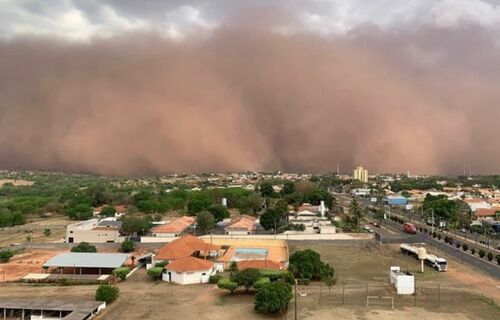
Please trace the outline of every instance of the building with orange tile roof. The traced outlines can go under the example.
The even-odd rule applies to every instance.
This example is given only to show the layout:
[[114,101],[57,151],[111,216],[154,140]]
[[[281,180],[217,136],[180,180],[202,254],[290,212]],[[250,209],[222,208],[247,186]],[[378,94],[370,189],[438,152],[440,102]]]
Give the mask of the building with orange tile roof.
[[154,227],[150,230],[151,234],[155,237],[178,237],[188,232],[189,228],[194,225],[196,221],[194,217],[183,216],[163,225],[159,225]]
[[188,284],[209,283],[209,277],[217,272],[217,269],[212,261],[197,258],[190,256],[173,261],[166,266],[162,276],[162,280],[168,282],[173,282],[184,285]]
[[479,219],[486,219],[490,218],[491,219],[495,219],[496,217],[500,217],[500,207],[494,207],[490,208],[477,208],[473,215]]
[[224,228],[226,234],[231,235],[249,235],[254,233],[256,228],[255,224],[256,218],[251,216],[246,215],[242,215],[233,219],[229,224],[229,225]]
[[155,256],[155,261],[168,261],[168,262],[188,257],[195,255],[205,257],[218,256],[221,249],[220,246],[207,243],[201,239],[191,235],[186,235],[167,244],[160,248]]

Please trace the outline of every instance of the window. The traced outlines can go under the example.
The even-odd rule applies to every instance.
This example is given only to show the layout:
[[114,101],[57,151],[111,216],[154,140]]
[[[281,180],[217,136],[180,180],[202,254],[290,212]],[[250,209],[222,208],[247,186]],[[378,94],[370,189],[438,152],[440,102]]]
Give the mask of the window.
[[202,276],[205,276],[206,274],[207,273],[202,273]]

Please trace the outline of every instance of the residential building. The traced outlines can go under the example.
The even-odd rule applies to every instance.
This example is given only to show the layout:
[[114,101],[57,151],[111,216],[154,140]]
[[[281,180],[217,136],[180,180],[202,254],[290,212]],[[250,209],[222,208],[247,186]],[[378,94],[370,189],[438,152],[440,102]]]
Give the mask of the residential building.
[[71,224],[67,226],[66,233],[66,243],[72,243],[86,242],[93,243],[121,243],[125,238],[120,234],[121,222],[113,218],[100,219],[92,219]]
[[187,233],[192,226],[196,223],[195,217],[185,216],[173,220],[165,224],[153,227],[150,231],[153,237],[179,237]]
[[353,180],[358,180],[364,183],[367,183],[368,181],[368,170],[362,167],[363,166],[359,166],[354,169],[353,176]]
[[202,257],[218,257],[220,253],[221,247],[207,243],[201,239],[191,235],[186,235],[167,244],[160,248],[154,258],[153,264],[164,261],[170,263],[173,261],[193,256]]
[[230,235],[250,235],[254,233],[256,228],[255,223],[257,218],[250,216],[246,215],[242,215],[238,217],[233,219],[232,219],[228,226],[224,227],[225,234]]
[[209,283],[209,277],[217,273],[217,269],[212,261],[210,261],[190,256],[184,258],[178,259],[170,263],[166,266],[162,276],[162,280],[168,282],[173,282],[184,285],[191,284]]

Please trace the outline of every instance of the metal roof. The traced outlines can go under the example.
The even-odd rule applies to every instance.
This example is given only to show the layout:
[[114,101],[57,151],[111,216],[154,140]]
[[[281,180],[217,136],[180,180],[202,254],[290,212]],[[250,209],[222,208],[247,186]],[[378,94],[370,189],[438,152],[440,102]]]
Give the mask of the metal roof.
[[94,268],[116,268],[121,266],[125,263],[129,256],[128,254],[114,253],[75,253],[66,253],[60,254],[47,261],[43,266],[46,267],[71,267]]

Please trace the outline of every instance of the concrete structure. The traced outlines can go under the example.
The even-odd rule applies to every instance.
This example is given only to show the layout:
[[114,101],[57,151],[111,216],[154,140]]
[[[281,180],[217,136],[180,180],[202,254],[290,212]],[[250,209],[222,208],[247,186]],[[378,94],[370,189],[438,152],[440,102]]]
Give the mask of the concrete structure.
[[97,301],[59,301],[47,298],[45,299],[8,299],[2,298],[0,301],[0,319],[26,319],[37,320],[41,319],[48,320],[83,320],[92,318],[106,307],[106,303]]
[[404,295],[409,295],[415,293],[415,280],[414,275],[409,272],[404,271],[398,266],[390,266],[390,279],[391,283],[395,286],[397,294]]
[[226,235],[250,235],[254,233],[256,228],[255,223],[257,218],[247,215],[243,215],[236,218],[232,219],[228,226],[224,228]]
[[209,276],[216,274],[217,269],[214,265],[214,262],[190,256],[173,261],[166,266],[162,276],[162,280],[168,282],[173,282],[184,285],[191,284],[209,283]]
[[52,268],[58,270],[61,275],[67,273],[70,274],[110,274],[113,269],[123,266],[130,256],[128,254],[114,253],[79,253],[71,252],[69,253],[63,253],[56,256],[46,262],[43,266],[44,269],[48,269]]
[[120,243],[126,239],[120,234],[121,222],[116,220],[115,218],[107,218],[102,220],[96,219],[92,219],[85,221],[74,223],[67,226],[66,231],[66,243],[72,243],[88,242],[91,243]]
[[[305,203],[296,210],[298,211],[289,215],[289,222],[296,224],[302,224],[305,226],[305,230],[299,233],[322,233],[331,234],[336,233],[336,229],[329,219],[325,217],[328,210],[325,206],[324,201],[321,201],[319,206],[315,206],[308,203]],[[286,231],[287,234],[296,233],[298,231]]]
[[195,225],[196,221],[195,217],[184,216],[173,220],[165,224],[153,227],[150,231],[153,237],[179,237],[189,232],[189,229]]
[[408,204],[408,200],[406,197],[400,196],[387,196],[383,198],[383,202],[389,205],[394,206],[405,206]]
[[353,180],[358,180],[362,182],[367,183],[368,181],[368,170],[362,167],[363,166],[359,166],[355,168],[353,174]]

